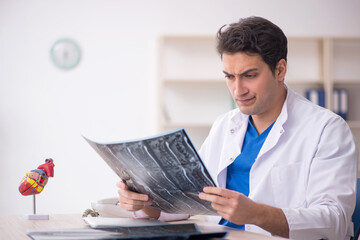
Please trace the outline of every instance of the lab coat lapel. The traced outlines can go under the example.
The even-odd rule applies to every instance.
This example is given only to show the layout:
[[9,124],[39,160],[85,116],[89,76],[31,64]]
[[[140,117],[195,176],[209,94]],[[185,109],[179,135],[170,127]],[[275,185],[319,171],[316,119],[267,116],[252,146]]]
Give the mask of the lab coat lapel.
[[229,127],[226,132],[225,135],[224,145],[222,147],[222,152],[217,174],[217,180],[220,186],[221,187],[225,187],[226,183],[226,169],[236,158],[240,154],[246,131],[248,122],[248,118],[249,116],[241,114],[239,111],[231,120]]
[[284,130],[281,123],[279,124],[276,122],[271,130],[264,143],[256,159],[261,159],[262,154],[263,155],[270,150],[276,145],[279,140],[279,139],[284,131]]
[[[283,105],[281,112],[273,126],[262,147],[256,159],[255,163],[258,164],[257,162],[261,161],[262,156],[272,149],[278,142],[281,136],[285,131],[285,130],[282,125],[286,122],[288,115],[288,107],[287,107],[289,100],[290,94],[288,89],[288,92],[287,97]],[[271,159],[275,161],[277,159]]]
[[272,158],[268,158],[263,156],[268,152],[278,143],[281,137],[285,133],[285,129],[283,127],[288,118],[288,108],[291,104],[294,93],[289,89],[287,89],[288,93],[287,92],[287,97],[283,105],[282,110],[269,134],[262,147],[250,171],[250,189],[249,198],[254,194],[253,189],[256,189],[256,187],[261,181],[266,180],[266,173],[270,172],[270,171],[276,162],[282,159]]

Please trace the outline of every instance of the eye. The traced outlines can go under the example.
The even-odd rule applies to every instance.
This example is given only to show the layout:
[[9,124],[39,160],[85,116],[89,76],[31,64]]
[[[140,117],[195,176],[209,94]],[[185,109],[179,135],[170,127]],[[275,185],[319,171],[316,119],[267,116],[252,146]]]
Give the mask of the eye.
[[249,79],[253,78],[256,78],[257,76],[257,74],[255,73],[251,73],[253,74],[246,74],[245,77],[247,78],[251,78]]
[[232,80],[236,77],[233,75],[225,75],[225,78],[228,80]]

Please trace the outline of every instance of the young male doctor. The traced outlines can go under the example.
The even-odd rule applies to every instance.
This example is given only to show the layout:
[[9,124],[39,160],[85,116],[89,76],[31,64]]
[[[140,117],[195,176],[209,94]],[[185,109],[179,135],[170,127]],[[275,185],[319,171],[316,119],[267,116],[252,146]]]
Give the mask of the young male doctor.
[[[218,187],[205,187],[199,198],[209,201],[220,216],[213,219],[223,225],[260,233],[276,235],[296,239],[331,239],[338,240],[349,239],[353,232],[351,218],[355,205],[356,181],[358,150],[350,129],[343,119],[329,110],[313,104],[287,87],[284,83],[287,67],[287,38],[279,27],[267,20],[259,17],[250,17],[221,28],[218,32],[218,51],[221,57],[227,85],[238,108],[218,117],[199,152]],[[129,191],[123,183],[118,182],[118,190],[120,206],[129,211],[134,211],[136,216],[145,216],[168,220],[173,220],[188,217],[184,215],[166,214],[152,207],[148,196]]]

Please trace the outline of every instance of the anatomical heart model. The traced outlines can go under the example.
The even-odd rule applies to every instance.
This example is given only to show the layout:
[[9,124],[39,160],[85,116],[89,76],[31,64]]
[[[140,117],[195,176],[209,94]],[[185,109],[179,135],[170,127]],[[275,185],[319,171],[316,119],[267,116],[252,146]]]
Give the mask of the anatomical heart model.
[[26,173],[26,174],[22,179],[19,187],[19,191],[23,196],[30,195],[39,194],[44,188],[48,181],[48,178],[54,176],[54,166],[53,159],[49,158],[47,159],[46,159],[44,164],[39,165],[37,169],[32,170]]
[[31,170],[27,172],[20,182],[19,191],[23,196],[33,195],[33,215],[25,215],[24,218],[29,220],[36,219],[41,219],[45,220],[48,219],[48,215],[36,215],[36,202],[35,195],[41,193],[48,182],[48,177],[54,177],[54,166],[53,159],[49,158],[45,160],[45,163],[38,166],[37,169]]

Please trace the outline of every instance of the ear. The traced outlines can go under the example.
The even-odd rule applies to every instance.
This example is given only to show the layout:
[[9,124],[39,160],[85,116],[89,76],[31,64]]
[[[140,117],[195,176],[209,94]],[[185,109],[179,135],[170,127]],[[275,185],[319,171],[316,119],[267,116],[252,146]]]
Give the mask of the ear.
[[287,61],[286,63],[285,59],[282,59],[278,61],[275,71],[275,76],[278,81],[284,81],[287,69]]

